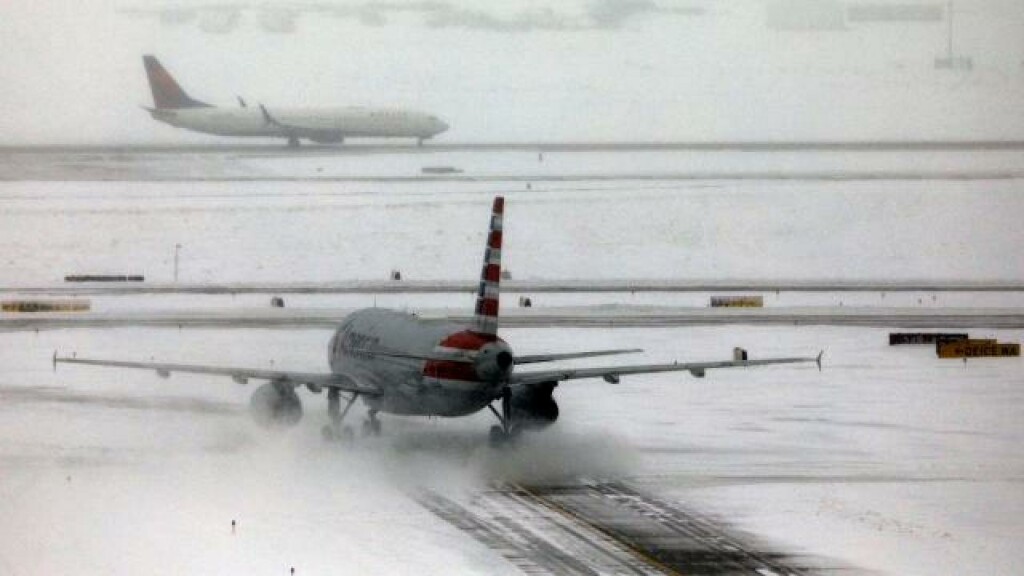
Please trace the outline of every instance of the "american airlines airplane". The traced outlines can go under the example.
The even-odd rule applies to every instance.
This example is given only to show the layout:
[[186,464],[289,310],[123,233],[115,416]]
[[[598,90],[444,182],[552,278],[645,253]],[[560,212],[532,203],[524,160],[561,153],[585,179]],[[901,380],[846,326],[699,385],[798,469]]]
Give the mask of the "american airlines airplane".
[[296,389],[304,387],[316,395],[326,390],[329,423],[322,428],[325,439],[352,437],[352,429],[341,424],[357,399],[362,398],[369,410],[363,433],[377,435],[382,431],[378,413],[423,416],[459,417],[489,409],[499,421],[489,431],[493,444],[500,444],[524,430],[544,428],[557,420],[560,411],[552,393],[562,381],[598,377],[615,384],[623,375],[683,371],[702,378],[706,370],[810,362],[821,368],[821,356],[746,360],[746,352],[737,349],[732,360],[684,363],[626,365],[592,368],[564,368],[518,372],[516,367],[562,360],[629,353],[641,350],[609,350],[517,356],[498,333],[504,198],[494,198],[473,322],[465,325],[421,319],[414,314],[378,308],[363,309],[348,316],[329,341],[327,355],[330,372],[317,373],[165,363],[106,360],[53,356],[53,363],[69,363],[153,370],[164,378],[175,372],[228,376],[242,385],[250,380],[266,380],[251,396],[250,406],[254,419],[262,425],[296,425],[302,417],[302,405]]
[[410,110],[357,107],[275,109],[273,113],[261,104],[255,109],[247,106],[244,100],[239,97],[239,108],[216,107],[194,99],[187,94],[153,55],[145,55],[143,59],[154,100],[154,108],[144,107],[154,119],[173,126],[210,134],[245,137],[277,137],[286,138],[290,147],[298,147],[301,138],[320,143],[341,143],[348,137],[371,138],[414,138],[419,145],[448,129],[448,125],[435,116]]

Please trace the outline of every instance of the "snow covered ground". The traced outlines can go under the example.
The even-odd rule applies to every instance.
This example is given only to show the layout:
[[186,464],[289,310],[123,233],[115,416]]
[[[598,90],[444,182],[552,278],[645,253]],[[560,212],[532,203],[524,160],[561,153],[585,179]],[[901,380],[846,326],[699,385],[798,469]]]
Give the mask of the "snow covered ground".
[[[386,278],[397,267],[407,279],[449,279],[475,276],[491,198],[500,192],[508,198],[505,261],[516,278],[564,279],[587,278],[694,278],[1020,280],[1024,274],[1024,230],[1017,223],[1024,210],[1019,179],[979,180],[938,179],[840,181],[798,178],[791,180],[696,180],[536,181],[528,188],[523,181],[450,182],[426,180],[408,182],[316,181],[288,182],[168,182],[130,181],[7,182],[0,186],[0,260],[5,266],[4,285],[56,283],[71,273],[139,273],[156,282],[173,281],[175,246],[180,245],[179,279],[186,282],[319,281]],[[561,168],[566,173],[602,165],[602,154],[576,155]],[[494,165],[514,164],[520,152],[491,152],[488,162]],[[643,152],[620,158],[645,165]],[[746,153],[734,153],[730,162],[739,166]],[[347,162],[331,156],[324,162]]]
[[[1024,438],[1020,417],[1019,359],[939,361],[928,347],[887,347],[885,329],[726,328],[506,330],[505,336],[519,353],[642,345],[642,361],[721,358],[738,344],[758,355],[797,354],[827,347],[826,369],[787,367],[709,373],[704,380],[675,375],[628,378],[617,387],[595,381],[563,385],[557,393],[563,416],[554,428],[534,438],[508,462],[485,445],[488,413],[461,420],[386,419],[387,435],[348,449],[322,445],[317,432],[325,417],[323,399],[306,394],[307,422],[280,436],[251,425],[244,409],[251,389],[217,379],[177,376],[165,382],[152,374],[76,367],[50,371],[49,354],[56,348],[128,358],[175,358],[230,365],[324,368],[327,331],[244,331],[125,329],[3,334],[0,418],[3,530],[0,563],[9,574],[64,572],[72,557],[80,573],[179,573],[183,571],[276,574],[295,564],[305,573],[398,569],[442,573],[490,573],[508,568],[501,559],[412,504],[405,492],[422,485],[443,492],[480,489],[490,480],[538,481],[576,477],[627,478],[780,544],[783,549],[843,560],[864,569],[893,574],[1013,574],[1022,559],[1015,540],[1022,527],[1024,462],[1017,447]],[[999,331],[991,336],[1019,342],[1024,331]],[[230,536],[230,520],[239,520],[240,533]]]
[[[323,371],[329,331],[122,328],[0,333],[0,572],[7,574],[216,573],[277,574],[361,573],[512,574],[517,570],[495,553],[423,509],[406,494],[422,485],[438,492],[478,489],[497,479],[623,478],[703,510],[791,550],[838,559],[864,570],[892,574],[1015,574],[1024,563],[1016,538],[1024,529],[1024,428],[1019,358],[940,362],[929,347],[888,347],[887,328],[738,327],[638,329],[508,329],[503,334],[518,353],[641,346],[639,361],[717,359],[741,345],[757,356],[807,354],[826,348],[825,371],[803,366],[710,372],[705,380],[670,374],[629,378],[616,388],[599,381],[565,384],[556,391],[563,417],[508,458],[486,447],[489,413],[458,420],[385,419],[385,436],[342,449],[320,442],[324,399],[306,394],[307,421],[283,435],[260,430],[250,423],[245,409],[251,389],[226,380],[79,367],[50,368],[54,348],[85,355]],[[490,197],[507,194],[505,259],[516,278],[848,278],[1022,280],[1020,179],[995,180],[537,181],[528,191],[522,182],[7,182],[0,184],[0,285],[56,283],[66,273],[130,272],[171,281],[175,243],[180,243],[180,277],[191,282],[323,280],[385,277],[392,267],[411,278],[471,278],[477,273]],[[178,308],[189,305],[188,296],[95,297],[101,309]],[[469,296],[389,295],[380,306],[469,306]],[[294,296],[288,306],[362,304],[357,297]],[[202,306],[264,305],[253,296],[203,298]],[[882,299],[879,295],[816,294],[800,304],[833,304],[841,298]],[[919,306],[969,305],[970,295],[942,295]],[[984,306],[1020,306],[1019,296],[984,295]],[[621,303],[656,304],[662,295],[622,295]],[[1022,330],[984,330],[987,336],[1020,342]],[[914,306],[919,294],[888,294],[885,301]],[[685,306],[693,294],[664,299]],[[570,294],[551,304],[573,304]],[[606,294],[587,303],[610,303]]]
[[[233,147],[229,145],[162,150],[124,149],[6,149],[0,156],[0,180],[212,180],[231,179],[358,180],[451,179],[528,181],[533,180],[574,181],[592,179],[729,179],[913,179],[941,177],[971,179],[1019,177],[1024,154],[1019,145],[982,150],[952,143],[892,153],[899,145],[849,148],[808,145],[796,150],[769,145],[705,148],[669,144],[647,148],[630,144],[580,145],[513,144],[509,145],[429,144],[422,148],[365,142],[341,147],[311,147],[293,151],[274,144]],[[423,167],[448,167],[459,171],[435,176],[423,174]]]

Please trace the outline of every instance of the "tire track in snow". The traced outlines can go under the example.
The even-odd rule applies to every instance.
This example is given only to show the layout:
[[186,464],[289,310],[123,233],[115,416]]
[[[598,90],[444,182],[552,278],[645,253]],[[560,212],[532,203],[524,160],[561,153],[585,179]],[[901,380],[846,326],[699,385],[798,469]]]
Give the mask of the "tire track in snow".
[[817,571],[809,565],[822,563],[786,555],[744,540],[713,520],[614,481],[551,486],[524,486],[516,484],[496,484],[492,489],[459,497],[450,497],[426,490],[416,497],[423,506],[493,549],[527,574],[679,574],[719,576],[750,574],[762,576],[805,575]]

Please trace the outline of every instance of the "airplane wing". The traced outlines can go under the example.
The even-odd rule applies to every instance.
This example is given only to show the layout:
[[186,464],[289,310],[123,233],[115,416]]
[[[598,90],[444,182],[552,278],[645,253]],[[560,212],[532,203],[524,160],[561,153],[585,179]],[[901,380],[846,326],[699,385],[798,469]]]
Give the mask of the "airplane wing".
[[261,104],[259,107],[260,112],[263,116],[263,123],[269,126],[275,126],[282,129],[283,135],[293,138],[307,138],[317,141],[341,141],[344,137],[341,131],[315,126],[303,126],[299,124],[291,124],[283,122],[272,116],[267,112],[266,107]]
[[69,357],[60,357],[55,353],[53,357],[54,369],[58,363],[79,364],[113,367],[153,370],[161,377],[168,377],[175,372],[229,376],[236,382],[244,384],[250,379],[288,382],[297,386],[306,385],[316,388],[333,388],[348,392],[369,395],[379,395],[380,391],[375,387],[362,384],[354,377],[339,373],[311,373],[271,370],[184,364],[148,362],[137,362]]
[[814,357],[773,358],[756,360],[734,360],[711,362],[657,364],[554,370],[520,373],[513,374],[509,382],[513,385],[531,385],[546,382],[554,382],[586,378],[601,378],[610,383],[618,383],[620,376],[626,375],[665,372],[686,371],[697,377],[703,377],[706,370],[722,368],[737,368],[778,364],[803,363],[815,363],[820,371],[823,352]]
[[[384,357],[407,359],[425,361],[439,361],[471,363],[477,358],[476,351],[445,352],[425,355],[378,349],[361,349],[360,353]],[[513,360],[515,365],[557,361],[562,360],[635,353],[643,352],[643,349],[614,349],[608,350],[516,356]]]
[[328,130],[313,126],[305,126],[282,122],[276,117],[271,115],[265,106],[261,103],[259,106],[265,124],[269,126],[275,126],[281,129],[288,136],[300,137],[314,139],[334,136],[336,131]]

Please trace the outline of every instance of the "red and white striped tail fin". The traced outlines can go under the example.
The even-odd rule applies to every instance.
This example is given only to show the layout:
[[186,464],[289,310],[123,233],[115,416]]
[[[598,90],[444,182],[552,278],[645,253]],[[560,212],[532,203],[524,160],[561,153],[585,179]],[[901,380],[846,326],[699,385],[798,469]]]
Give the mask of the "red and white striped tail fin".
[[498,326],[501,266],[502,227],[504,200],[500,195],[494,198],[486,249],[484,253],[483,263],[475,307],[474,332],[484,335],[496,337]]

